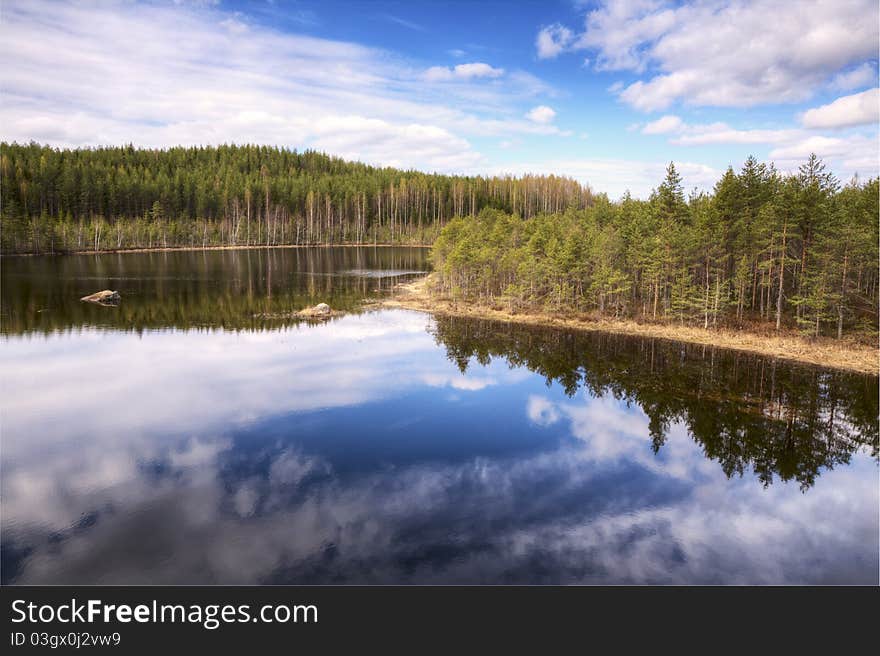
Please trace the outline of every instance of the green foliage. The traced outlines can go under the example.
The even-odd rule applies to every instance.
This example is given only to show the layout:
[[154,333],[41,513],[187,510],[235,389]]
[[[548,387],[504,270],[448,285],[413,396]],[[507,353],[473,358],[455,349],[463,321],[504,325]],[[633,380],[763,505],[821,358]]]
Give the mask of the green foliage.
[[368,166],[314,152],[250,145],[151,150],[128,147],[61,150],[35,144],[1,143],[0,148],[0,186],[2,190],[2,251],[35,253],[108,248],[149,248],[158,246],[259,245],[338,243],[431,243],[448,219],[493,208],[528,217],[540,212],[582,208],[591,202],[590,189],[570,179],[555,176],[495,177],[449,176]]
[[504,305],[511,311],[533,308],[652,320],[671,320],[709,327],[755,323],[799,328],[812,335],[876,332],[880,293],[878,275],[878,180],[854,181],[843,188],[814,154],[794,176],[781,177],[774,167],[748,157],[739,174],[729,167],[710,194],[693,194],[686,200],[680,175],[670,162],[664,179],[647,201],[633,199],[628,193],[617,203],[572,180],[553,176],[497,177],[449,176],[367,166],[314,152],[259,146],[227,146],[152,150],[131,147],[61,150],[35,144],[0,144],[0,249],[6,254],[141,248],[353,243],[434,243],[432,257],[443,289],[455,298]]
[[685,202],[680,177],[671,163],[663,182],[647,201],[634,200],[628,193],[617,204],[600,195],[587,207],[523,218],[494,209],[450,222],[440,233],[431,253],[441,288],[457,299],[504,304],[511,310],[587,312],[602,316],[666,320],[709,327],[763,323],[784,326],[794,326],[811,335],[876,332],[878,305],[878,181],[853,182],[839,192],[836,181],[813,156],[795,176],[781,178],[773,168],[749,157],[739,175],[729,168],[715,187],[714,194],[694,194]]

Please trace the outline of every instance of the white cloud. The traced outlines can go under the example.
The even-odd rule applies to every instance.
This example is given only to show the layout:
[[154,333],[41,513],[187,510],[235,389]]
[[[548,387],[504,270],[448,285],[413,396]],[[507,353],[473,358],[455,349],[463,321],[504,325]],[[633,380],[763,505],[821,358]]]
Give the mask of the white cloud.
[[[712,0],[688,5],[656,0],[636,0],[632,2],[607,2],[586,15],[584,32],[573,39],[552,41],[559,49],[595,51],[595,68],[605,71],[627,70],[646,75],[623,90],[619,98],[642,111],[662,110],[678,100],[697,105],[748,107],[764,103],[802,102],[840,70],[876,58],[878,38],[878,9],[875,0],[816,0],[796,9],[784,7],[776,0],[739,1],[735,0]],[[860,67],[855,79],[866,75]]]
[[425,374],[421,377],[421,381],[428,386],[442,388],[447,386],[462,391],[478,391],[498,383],[493,377],[476,377],[472,375],[466,375],[458,372],[449,374],[437,373],[431,373]]
[[555,24],[542,28],[539,32],[536,38],[536,43],[537,55],[539,59],[551,59],[557,56],[568,47],[574,37],[574,33],[569,29],[559,24]]
[[528,417],[531,422],[540,426],[549,426],[557,422],[562,417],[554,404],[545,397],[534,395],[530,395],[527,402],[526,411]]
[[532,109],[526,114],[526,118],[536,123],[543,124],[548,124],[552,122],[556,115],[556,112],[551,108],[542,104]]
[[485,163],[468,140],[472,137],[560,133],[554,126],[536,124],[518,116],[536,96],[552,92],[551,86],[521,71],[505,72],[505,84],[484,84],[503,72],[479,61],[450,68],[454,84],[425,84],[424,70],[385,51],[350,43],[279,32],[248,21],[244,15],[200,7],[116,2],[95,4],[10,0],[4,3],[0,28],[0,57],[17,64],[0,68],[0,87],[3,91],[0,118],[4,140],[36,141],[62,147],[132,143],[145,147],[231,143],[257,143],[326,150],[345,157],[376,164],[452,172]]
[[680,131],[684,125],[683,121],[678,116],[672,115],[667,115],[645,125],[641,133],[651,135],[657,134],[663,134]]
[[[485,166],[472,169],[475,173],[504,175],[545,174],[569,177],[589,186],[596,193],[606,193],[613,199],[621,197],[627,189],[634,197],[647,198],[652,190],[662,182],[668,161],[646,161],[627,159],[595,158],[587,159],[561,159],[555,160],[513,162],[500,166]],[[683,178],[686,190],[695,187],[709,191],[721,176],[721,171],[708,165],[696,162],[675,160],[675,166]]]
[[807,159],[812,152],[820,157],[835,162],[832,167],[836,174],[844,179],[857,172],[863,175],[877,175],[878,167],[878,146],[876,138],[869,138],[858,134],[845,137],[829,137],[816,135],[804,137],[782,145],[770,151],[769,155],[771,159],[778,160],[791,168]]
[[430,67],[425,74],[425,79],[432,81],[465,80],[477,78],[498,78],[504,74],[504,69],[499,68],[495,68],[488,64],[480,62],[461,64],[451,68],[440,66]]
[[[245,423],[271,409],[287,411],[340,407],[382,398],[399,385],[401,390],[429,375],[449,375],[450,367],[441,362],[435,366],[426,365],[388,384],[377,379],[376,358],[412,357],[419,352],[430,352],[434,343],[425,336],[426,315],[401,311],[346,316],[317,330],[296,328],[252,334],[217,331],[207,343],[199,333],[153,333],[149,340],[132,333],[106,333],[95,329],[76,334],[79,345],[100,347],[100,356],[93,352],[90,360],[96,377],[87,382],[82,379],[82,358],[71,355],[53,369],[54,416],[65,425],[74,425],[70,417],[79,412],[90,419],[76,425],[95,438],[113,439],[122,432],[156,434],[163,423],[172,422],[183,434],[198,426],[214,431]],[[4,428],[11,435],[28,435],[28,428],[44,410],[44,397],[33,395],[34,373],[46,363],[38,356],[52,357],[36,343],[21,337],[13,346],[5,345],[0,360],[3,371],[15,371],[20,378],[3,380]],[[217,395],[230,386],[254,388],[256,395],[225,405]],[[141,399],[124,413],[101,413],[98,408],[104,403],[121,407],[125,397]],[[339,364],[346,383],[334,382],[334,374],[318,372],[320,361]],[[28,448],[34,442],[4,441],[4,457],[16,458],[17,448]],[[123,352],[128,354],[131,372],[120,372],[114,364]],[[47,450],[60,435],[50,430],[39,439]],[[274,376],[283,372],[292,376],[283,383],[262,381],[261,375]],[[133,390],[147,384],[155,390],[149,398],[142,398]],[[199,386],[187,371],[189,366],[212,385]],[[61,335],[56,338],[63,349],[73,337]],[[108,380],[114,380],[113,390],[101,386]],[[308,377],[302,372],[317,369]]]
[[[312,124],[313,134],[312,147],[347,159],[380,162],[386,165],[404,168],[411,166],[413,161],[430,162],[433,167],[445,170],[454,170],[460,166],[479,161],[480,156],[472,151],[469,142],[440,127],[415,123],[404,125],[396,125],[383,120],[341,115],[318,119]],[[460,151],[455,152],[456,144]]]
[[843,91],[847,91],[877,84],[877,71],[873,62],[865,62],[865,63],[851,70],[840,73],[833,78],[831,82],[831,87]]
[[231,17],[219,21],[219,25],[234,34],[243,34],[248,33],[249,27],[246,23],[235,17]]
[[642,51],[646,43],[652,42],[675,25],[676,19],[674,12],[664,8],[660,2],[636,0],[632,2],[608,2],[587,14],[585,30],[572,45],[574,48],[595,50],[597,54],[595,61],[597,70],[605,71],[626,70],[643,71],[647,64],[647,59]]
[[783,129],[777,130],[755,129],[734,129],[724,123],[714,123],[712,124],[682,125],[678,135],[670,141],[675,145],[737,144],[771,144],[796,138],[802,134],[800,130]]
[[771,157],[785,159],[804,159],[812,153],[822,153],[824,156],[845,154],[847,144],[844,139],[833,138],[822,136],[810,136],[796,143],[777,148],[771,151]]
[[829,104],[808,110],[803,115],[801,120],[805,127],[814,128],[839,128],[863,125],[876,125],[880,119],[880,89],[875,88],[863,92],[842,97]]
[[775,163],[782,172],[793,172],[813,153],[826,160],[830,166],[841,178],[846,179],[857,173],[862,176],[878,175],[878,145],[876,135],[852,134],[841,137],[830,137],[813,133],[809,130],[800,128],[770,129],[736,129],[722,122],[707,124],[687,124],[670,115],[649,124],[643,129],[644,133],[671,133],[670,143],[677,146],[694,146],[728,144],[766,144],[772,148],[766,157]]
[[[495,378],[505,399],[521,399],[526,416],[564,439],[544,442],[541,449],[486,455],[479,444],[462,458],[392,459],[352,476],[336,470],[333,450],[301,443],[299,430],[255,443],[259,422],[300,427],[308,434],[320,435],[324,424],[310,422],[336,407],[398,397],[422,386],[425,374],[461,376],[424,330],[425,316],[398,312],[345,317],[334,324],[261,333],[176,333],[112,334],[89,330],[39,339],[11,337],[0,351],[4,374],[4,539],[25,549],[15,583],[249,583],[272,580],[283,572],[326,574],[326,545],[334,544],[333,577],[357,582],[498,582],[527,576],[536,560],[571,583],[718,583],[754,584],[862,582],[877,568],[877,465],[868,453],[856,453],[848,465],[823,472],[807,495],[791,482],[763,487],[751,472],[729,478],[680,422],[673,422],[658,456],[650,450],[647,414],[637,405],[610,397],[566,399],[556,385],[543,395],[531,394],[516,382],[543,380],[524,367],[512,369],[504,357],[485,367],[473,363],[466,377]],[[423,547],[440,534],[435,531],[417,539],[400,539],[429,524],[457,537],[455,558],[424,562]],[[135,362],[132,371],[119,371],[119,357]],[[400,379],[387,377],[389,362],[405,374]],[[116,401],[126,413],[99,412]],[[149,535],[151,549],[136,548],[143,535]],[[146,387],[157,392],[149,397],[131,393]],[[82,377],[84,361],[96,375]],[[391,413],[388,426],[403,424]]]

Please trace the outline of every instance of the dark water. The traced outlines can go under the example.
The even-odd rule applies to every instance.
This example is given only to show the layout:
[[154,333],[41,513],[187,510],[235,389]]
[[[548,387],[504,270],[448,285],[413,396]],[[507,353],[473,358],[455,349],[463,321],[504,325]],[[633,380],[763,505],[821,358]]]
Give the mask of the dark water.
[[[2,263],[2,582],[14,583],[878,583],[878,379],[666,341],[526,328],[488,322],[438,318],[403,310],[364,311],[360,301],[425,267],[425,251],[400,249],[277,250],[3,259]],[[273,317],[321,300],[354,312],[319,325]],[[78,297],[108,287],[123,292],[118,309],[84,305]]]
[[[43,257],[4,258],[2,264],[2,305],[0,315],[2,333],[47,332],[87,326],[109,327],[121,330],[215,327],[234,329],[259,329],[293,323],[282,316],[322,300],[340,310],[360,309],[363,299],[383,296],[393,285],[426,269],[427,250],[420,248],[334,248],[185,251]],[[92,304],[78,302],[81,297],[103,289],[118,290],[126,302],[111,310]]]

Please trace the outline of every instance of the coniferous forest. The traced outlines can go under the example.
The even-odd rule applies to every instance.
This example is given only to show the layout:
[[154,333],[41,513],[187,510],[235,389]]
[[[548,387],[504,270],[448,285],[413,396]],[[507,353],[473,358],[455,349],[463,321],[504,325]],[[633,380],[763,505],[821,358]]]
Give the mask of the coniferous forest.
[[223,146],[153,150],[128,147],[62,150],[36,144],[1,144],[2,244],[3,253],[50,253],[111,249],[353,243],[434,244],[432,254],[440,291],[462,300],[503,305],[511,311],[575,311],[607,317],[673,321],[706,327],[760,325],[777,329],[794,327],[810,335],[877,335],[878,303],[878,180],[841,182],[813,155],[792,175],[781,175],[774,167],[749,158],[739,172],[729,168],[710,193],[686,192],[674,164],[647,201],[625,196],[616,203],[569,178],[551,176],[497,177],[450,176],[374,167],[312,152],[261,146]]
[[626,196],[617,203],[600,194],[583,210],[572,208],[554,215],[542,214],[528,220],[502,211],[484,210],[478,217],[452,220],[439,235],[432,252],[440,290],[455,298],[503,306],[509,311],[585,312],[605,317],[668,320],[704,327],[795,328],[810,336],[857,334],[876,340],[878,311],[878,180],[852,181],[843,186],[814,154],[792,175],[781,176],[774,168],[749,157],[739,173],[729,168],[711,192],[686,195],[674,164],[668,166],[666,176],[647,201]]
[[452,217],[470,215],[490,207],[530,217],[538,213],[557,212],[567,207],[584,208],[592,202],[589,189],[570,179],[551,176],[489,178],[439,175],[368,166],[310,151],[300,153],[276,147],[256,146],[182,147],[165,150],[138,149],[131,147],[61,150],[35,144],[23,145],[2,143],[0,147],[0,169],[3,198],[3,252],[35,253],[142,248],[360,243],[426,244],[432,242],[442,225]]

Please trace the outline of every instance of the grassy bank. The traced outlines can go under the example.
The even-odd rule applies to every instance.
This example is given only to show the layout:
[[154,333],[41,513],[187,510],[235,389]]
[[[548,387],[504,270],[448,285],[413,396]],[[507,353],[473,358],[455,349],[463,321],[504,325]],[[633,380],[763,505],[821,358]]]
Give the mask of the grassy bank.
[[457,302],[431,291],[431,275],[398,287],[394,296],[382,302],[384,307],[399,307],[447,315],[470,317],[579,330],[603,331],[639,336],[660,338],[750,352],[792,361],[869,374],[877,375],[880,352],[877,348],[855,341],[826,338],[810,339],[794,333],[766,334],[724,329],[714,330],[671,324],[638,323],[634,321],[605,319],[597,320],[586,315],[535,313],[511,313],[499,307],[480,306],[476,304]]

